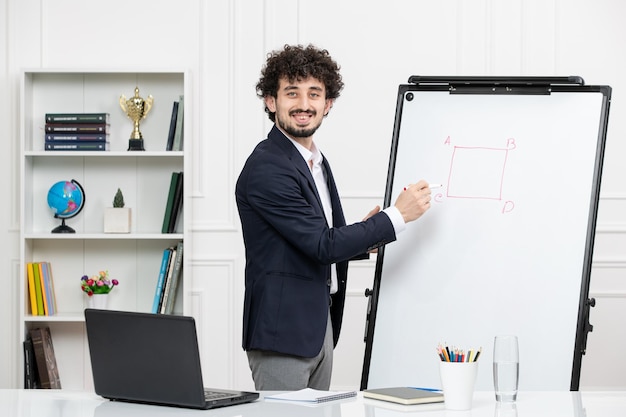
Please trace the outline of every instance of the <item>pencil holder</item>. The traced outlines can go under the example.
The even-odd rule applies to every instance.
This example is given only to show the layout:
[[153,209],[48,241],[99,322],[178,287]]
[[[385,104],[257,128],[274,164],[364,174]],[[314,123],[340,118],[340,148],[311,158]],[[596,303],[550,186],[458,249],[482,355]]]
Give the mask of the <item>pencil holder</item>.
[[472,406],[474,388],[477,375],[478,362],[452,362],[440,361],[440,375],[444,396],[445,408],[451,410],[469,410]]

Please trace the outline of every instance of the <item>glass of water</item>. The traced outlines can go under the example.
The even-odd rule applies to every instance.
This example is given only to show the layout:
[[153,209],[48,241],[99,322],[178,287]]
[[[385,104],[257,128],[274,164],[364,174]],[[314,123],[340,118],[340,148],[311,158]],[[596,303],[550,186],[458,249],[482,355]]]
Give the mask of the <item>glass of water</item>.
[[519,355],[518,340],[516,336],[512,335],[499,335],[494,338],[493,361],[493,371],[496,400],[502,402],[512,402],[516,401],[518,389],[519,373]]

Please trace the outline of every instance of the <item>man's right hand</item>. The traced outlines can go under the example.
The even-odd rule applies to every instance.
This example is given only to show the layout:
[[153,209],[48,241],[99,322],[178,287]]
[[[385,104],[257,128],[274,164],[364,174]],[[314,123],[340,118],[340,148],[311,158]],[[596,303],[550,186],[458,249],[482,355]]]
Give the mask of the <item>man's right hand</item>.
[[394,205],[400,212],[406,224],[407,223],[416,220],[424,214],[430,207],[431,195],[431,191],[426,181],[421,180],[416,183],[407,185],[397,198]]

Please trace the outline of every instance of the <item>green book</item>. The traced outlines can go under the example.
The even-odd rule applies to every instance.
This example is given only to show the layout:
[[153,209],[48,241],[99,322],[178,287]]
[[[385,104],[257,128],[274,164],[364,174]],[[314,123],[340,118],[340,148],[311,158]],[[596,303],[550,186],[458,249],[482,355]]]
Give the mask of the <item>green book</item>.
[[176,185],[171,215],[168,228],[168,233],[175,233],[177,220],[182,207],[183,193],[183,172],[179,172]]
[[46,123],[103,123],[110,124],[109,113],[46,113]]
[[180,173],[178,172],[172,172],[168,195],[163,222],[162,229],[162,233],[169,233],[169,227],[174,205],[175,199],[176,187]]
[[109,113],[45,113],[45,123],[99,123],[110,124],[110,117]]
[[45,142],[45,150],[50,151],[105,151],[109,149],[109,142],[75,142]]
[[363,397],[407,405],[444,402],[443,392],[430,389],[423,389],[408,387],[385,387],[387,388],[367,389],[363,391]]
[[41,276],[40,278],[38,263],[33,263],[33,270],[35,290],[36,294],[37,310],[37,315],[46,315],[46,310],[45,312],[43,297],[45,296],[44,289],[41,284]]

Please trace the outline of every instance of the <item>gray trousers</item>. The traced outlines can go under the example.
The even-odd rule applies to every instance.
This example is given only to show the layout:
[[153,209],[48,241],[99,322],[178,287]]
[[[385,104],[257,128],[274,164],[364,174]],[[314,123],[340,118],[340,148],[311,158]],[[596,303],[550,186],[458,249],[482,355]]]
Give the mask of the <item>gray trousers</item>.
[[322,348],[317,357],[307,358],[267,351],[253,350],[246,351],[256,390],[282,391],[299,390],[307,387],[322,390],[329,390],[332,371],[333,351],[333,340],[332,323],[328,315],[326,334]]

